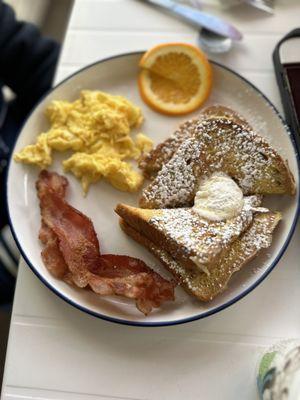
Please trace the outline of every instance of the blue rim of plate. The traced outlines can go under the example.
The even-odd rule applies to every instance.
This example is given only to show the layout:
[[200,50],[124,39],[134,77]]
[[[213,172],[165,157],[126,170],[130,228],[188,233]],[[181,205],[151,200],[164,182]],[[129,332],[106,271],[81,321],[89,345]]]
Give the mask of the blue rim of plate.
[[[159,327],[177,325],[202,319],[217,313],[225,309],[234,304],[243,298],[258,286],[270,273],[274,268],[286,250],[289,244],[295,230],[299,214],[300,206],[300,192],[298,189],[297,203],[296,212],[290,230],[284,243],[273,262],[259,279],[244,291],[229,301],[209,311],[194,316],[166,322],[146,322],[132,321],[108,316],[91,310],[75,302],[67,297],[51,285],[38,271],[31,262],[23,250],[18,240],[10,214],[10,210],[8,202],[8,190],[6,190],[7,196],[6,200],[7,204],[9,224],[18,248],[24,260],[34,273],[44,284],[48,288],[58,296],[69,304],[83,312],[95,317],[111,322],[129,326],[150,327]],[[294,135],[287,125],[277,109],[269,99],[258,88],[245,78],[236,72],[220,63],[210,60],[211,63],[225,69],[245,82],[257,92],[268,104],[279,118],[285,130],[291,141],[294,148],[297,162],[298,182],[300,178],[300,172],[299,151],[297,147]],[[19,134],[22,132],[23,127],[30,118],[39,104],[54,90],[76,75],[93,66],[99,64],[118,58],[138,55],[142,55],[144,51],[135,51],[121,54],[105,58],[90,64],[78,70],[63,80],[51,89],[39,100],[24,122]],[[6,183],[6,189],[8,189],[8,183],[11,164],[13,160],[14,148],[10,158]]]

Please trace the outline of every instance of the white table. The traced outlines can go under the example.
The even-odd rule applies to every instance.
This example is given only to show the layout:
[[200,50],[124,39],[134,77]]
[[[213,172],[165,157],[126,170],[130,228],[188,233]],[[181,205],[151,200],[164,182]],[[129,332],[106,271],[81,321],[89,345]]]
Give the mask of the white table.
[[[256,289],[244,299],[230,308],[204,320],[180,326],[161,328],[136,328],[112,324],[86,315],[66,304],[43,285],[23,262],[21,262],[13,311],[2,396],[2,400],[23,399],[81,399],[167,399],[250,400],[256,399],[255,370],[259,356],[265,347],[282,338],[300,336],[300,279],[299,256],[300,238],[299,227],[286,253],[272,274]],[[72,13],[56,78],[57,82],[75,70],[100,58],[127,51],[145,49],[159,42],[178,41],[196,42],[196,30],[135,0],[77,0]],[[235,69],[256,84],[280,108],[280,102],[271,63],[271,52],[280,37],[299,23],[300,5],[298,0],[290,1],[282,0],[277,2],[276,15],[271,17],[251,9],[223,14],[244,33],[244,41],[228,54],[215,59]]]

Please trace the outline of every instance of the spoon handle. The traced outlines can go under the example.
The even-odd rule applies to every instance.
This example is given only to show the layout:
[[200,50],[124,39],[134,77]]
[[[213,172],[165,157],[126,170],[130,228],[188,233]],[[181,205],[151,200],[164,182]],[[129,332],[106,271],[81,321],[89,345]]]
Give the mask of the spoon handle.
[[234,40],[241,40],[242,36],[241,32],[237,30],[234,26],[221,19],[220,18],[185,5],[179,4],[172,0],[142,0],[147,2],[164,8],[183,18],[199,28],[205,28],[215,33],[223,36],[228,37]]

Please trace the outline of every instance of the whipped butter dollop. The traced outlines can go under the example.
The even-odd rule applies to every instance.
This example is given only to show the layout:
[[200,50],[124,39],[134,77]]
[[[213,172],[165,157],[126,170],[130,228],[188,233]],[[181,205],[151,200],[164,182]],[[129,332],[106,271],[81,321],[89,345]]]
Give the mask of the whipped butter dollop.
[[241,190],[234,180],[230,178],[227,174],[220,172],[215,172],[209,177],[200,182],[199,188],[195,196],[193,209],[201,216],[208,220],[215,221],[227,220],[234,217],[240,213],[244,203],[243,194]]

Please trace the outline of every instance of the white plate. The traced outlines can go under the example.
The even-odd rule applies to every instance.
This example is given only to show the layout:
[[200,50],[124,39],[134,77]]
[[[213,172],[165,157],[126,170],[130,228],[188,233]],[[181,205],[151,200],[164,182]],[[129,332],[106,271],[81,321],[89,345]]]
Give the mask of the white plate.
[[[296,223],[299,195],[293,197],[283,196],[273,196],[265,203],[274,210],[280,210],[283,214],[283,220],[276,231],[272,247],[258,257],[232,279],[227,290],[212,302],[207,304],[201,303],[184,293],[181,288],[176,288],[176,302],[165,304],[145,318],[136,308],[132,301],[116,297],[100,297],[94,293],[74,288],[51,276],[43,264],[40,254],[42,247],[38,239],[38,233],[40,225],[40,212],[35,189],[35,183],[38,173],[37,168],[19,164],[11,161],[8,176],[8,202],[11,226],[23,257],[36,275],[54,292],[71,304],[86,312],[102,318],[121,323],[146,326],[176,324],[204,317],[221,310],[242,298],[263,280],[276,264],[286,249]],[[169,117],[158,114],[147,107],[140,98],[137,87],[138,62],[142,53],[131,53],[104,60],[83,69],[67,79],[52,90],[36,107],[24,125],[15,147],[15,152],[35,141],[37,135],[49,127],[43,112],[48,103],[55,99],[73,100],[77,98],[81,89],[95,89],[123,95],[141,107],[145,116],[145,122],[141,130],[150,136],[157,143],[169,136],[186,117]],[[212,95],[206,105],[217,102],[233,108],[242,114],[261,135],[266,137],[288,162],[298,185],[298,172],[296,151],[290,135],[274,107],[259,91],[243,78],[232,71],[213,62],[214,82]],[[83,197],[80,184],[72,175],[68,175],[70,188],[67,199],[73,205],[92,219],[100,239],[101,248],[103,253],[127,254],[141,259],[165,276],[170,276],[146,250],[122,233],[118,225],[118,219],[113,210],[118,201],[136,205],[138,196],[120,192],[104,182],[94,185],[90,190],[87,197]],[[52,169],[62,173],[61,165],[57,156]]]

